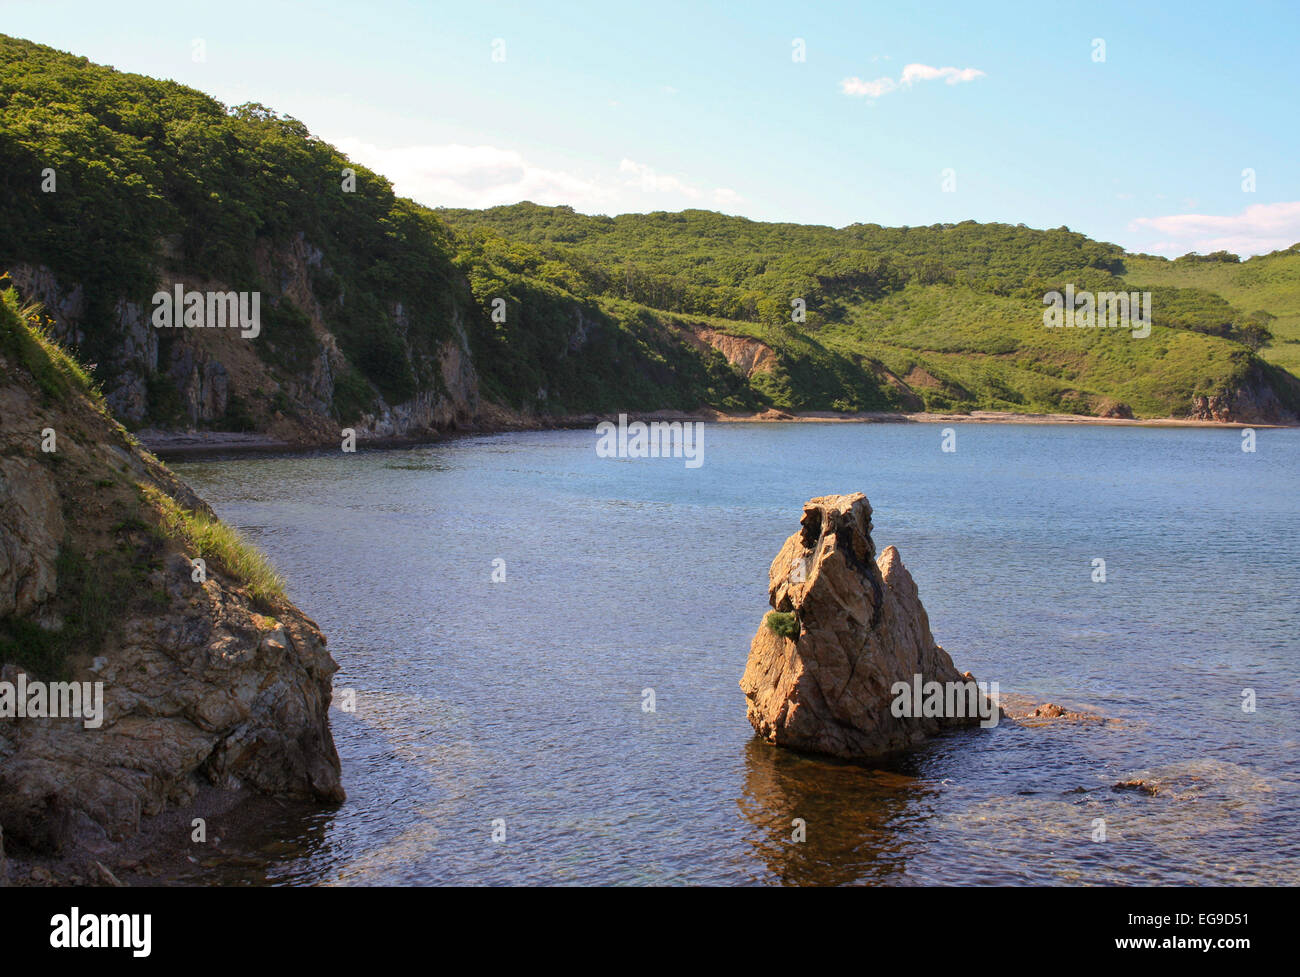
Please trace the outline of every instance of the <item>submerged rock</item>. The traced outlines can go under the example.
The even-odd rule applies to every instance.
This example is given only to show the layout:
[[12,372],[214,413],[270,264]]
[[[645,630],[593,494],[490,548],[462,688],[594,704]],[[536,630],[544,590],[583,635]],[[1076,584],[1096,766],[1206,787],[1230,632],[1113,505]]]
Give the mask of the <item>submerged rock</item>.
[[1130,779],[1130,780],[1118,782],[1111,787],[1112,791],[1133,791],[1143,793],[1153,797],[1159,793],[1160,789],[1158,784],[1149,782],[1141,779]]
[[[946,651],[935,643],[916,587],[895,548],[889,547],[877,558],[871,534],[871,506],[862,493],[814,498],[804,506],[800,531],[789,537],[771,565],[769,599],[774,612],[757,630],[741,685],[748,702],[748,718],[758,734],[775,745],[855,759],[875,757],[912,745],[945,726],[978,724],[982,716],[997,717],[996,707],[981,693],[970,673],[959,673]],[[909,709],[910,715],[898,715],[899,682],[911,689],[926,689],[934,681],[952,690],[946,710]],[[792,639],[777,632],[789,629],[797,636]]]
[[1094,712],[1071,708],[1051,702],[1037,703],[1037,699],[1021,694],[1007,693],[999,696],[998,700],[1005,718],[1025,727],[1041,727],[1059,723],[1119,724],[1119,720],[1111,719]]

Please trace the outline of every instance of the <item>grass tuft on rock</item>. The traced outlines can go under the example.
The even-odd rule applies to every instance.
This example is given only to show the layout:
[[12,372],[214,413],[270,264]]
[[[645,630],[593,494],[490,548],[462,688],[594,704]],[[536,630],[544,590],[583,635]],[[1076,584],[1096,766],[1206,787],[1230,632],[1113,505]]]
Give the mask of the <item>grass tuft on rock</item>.
[[800,631],[800,627],[797,617],[794,613],[771,611],[764,617],[764,623],[773,633],[790,640],[797,640]]
[[164,530],[171,536],[182,538],[193,551],[193,555],[210,563],[215,562],[221,569],[244,585],[252,596],[259,600],[285,600],[284,581],[266,556],[234,529],[205,515],[187,510],[166,494],[151,486],[141,486],[144,496],[159,512]]

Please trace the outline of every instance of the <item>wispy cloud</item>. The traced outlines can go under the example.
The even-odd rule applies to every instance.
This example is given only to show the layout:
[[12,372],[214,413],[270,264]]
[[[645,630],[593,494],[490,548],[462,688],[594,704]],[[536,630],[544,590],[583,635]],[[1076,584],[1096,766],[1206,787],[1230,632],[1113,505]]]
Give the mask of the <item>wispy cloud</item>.
[[1197,214],[1184,214],[1136,219],[1129,224],[1129,230],[1153,232],[1164,239],[1144,246],[1145,251],[1170,255],[1179,255],[1193,251],[1203,253],[1224,250],[1243,255],[1261,254],[1288,247],[1300,241],[1300,201],[1250,205],[1237,215],[1225,216]]
[[865,81],[855,76],[841,81],[841,89],[844,94],[856,96],[864,96],[872,98],[877,98],[894,90],[898,85],[892,78],[886,77],[880,78],[873,81]]
[[847,95],[872,98],[878,98],[895,90],[910,87],[917,82],[943,79],[948,86],[973,81],[986,75],[984,71],[974,68],[936,67],[918,63],[913,63],[905,66],[898,79],[887,76],[868,81],[855,76],[843,79],[840,84],[842,92]]
[[901,84],[909,85],[917,81],[925,81],[943,79],[950,85],[971,81],[984,76],[984,72],[978,69],[970,68],[959,69],[952,67],[937,68],[916,63],[905,66],[901,78]]
[[590,173],[578,173],[539,165],[516,150],[484,145],[450,144],[383,148],[347,136],[332,141],[346,155],[390,179],[396,192],[430,206],[481,208],[527,200],[546,205],[566,204],[586,213],[615,213],[693,207],[733,210],[745,199],[729,187],[706,187],[681,175],[663,172],[647,164],[625,158],[615,167]]

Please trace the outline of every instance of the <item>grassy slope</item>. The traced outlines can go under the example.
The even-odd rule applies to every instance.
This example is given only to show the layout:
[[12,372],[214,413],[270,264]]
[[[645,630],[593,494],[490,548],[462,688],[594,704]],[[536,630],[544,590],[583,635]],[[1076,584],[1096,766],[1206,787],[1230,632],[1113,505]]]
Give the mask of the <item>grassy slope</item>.
[[1134,257],[1126,260],[1127,270],[1126,280],[1135,285],[1166,285],[1201,288],[1220,294],[1237,312],[1248,313],[1263,309],[1277,317],[1270,325],[1275,340],[1260,352],[1263,359],[1300,375],[1300,251],[1290,250],[1252,258],[1241,263],[1207,262],[1193,263]]
[[[984,293],[954,285],[910,285],[902,291],[858,308],[851,323],[827,329],[828,339],[838,348],[859,350],[878,359],[903,378],[916,366],[948,385],[948,389],[914,384],[932,410],[968,406],[997,410],[1090,413],[1107,400],[1125,403],[1139,416],[1162,416],[1185,412],[1189,397],[1212,392],[1243,379],[1251,357],[1240,344],[1186,330],[1154,326],[1150,336],[1140,340],[1119,329],[1048,329],[1042,324],[1042,302]],[[952,384],[962,388],[970,398],[953,391]]]

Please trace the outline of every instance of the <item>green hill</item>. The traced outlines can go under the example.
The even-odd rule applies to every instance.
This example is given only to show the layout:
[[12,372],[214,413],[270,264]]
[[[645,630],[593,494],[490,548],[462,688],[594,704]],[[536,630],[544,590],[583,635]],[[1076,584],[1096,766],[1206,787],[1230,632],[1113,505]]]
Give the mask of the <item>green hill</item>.
[[[1045,329],[1043,296],[1052,290],[1122,291],[1145,283],[1129,271],[1138,258],[1064,228],[1049,231],[974,222],[913,228],[852,225],[843,229],[759,222],[702,211],[590,218],[567,208],[522,204],[479,211],[442,209],[435,212],[474,245],[519,275],[543,280],[582,297],[628,302],[681,315],[702,317],[712,329],[764,343],[777,354],[773,368],[749,382],[777,406],[796,409],[874,410],[908,408],[942,411],[980,409],[1094,414],[1106,412],[1144,416],[1187,416],[1196,397],[1221,403],[1277,391],[1285,412],[1297,409],[1294,379],[1270,369],[1252,351],[1266,338],[1257,315],[1236,307],[1204,283],[1151,280],[1153,325],[1149,336],[1138,339],[1123,329]],[[1300,310],[1300,297],[1278,293],[1275,308]],[[793,299],[803,300],[803,322],[791,321]]]
[[[433,210],[394,195],[390,183],[311,135],[303,124],[257,104],[230,107],[186,86],[123,72],[0,34],[0,265],[23,295],[49,310],[52,334],[92,364],[109,406],[128,426],[259,431],[288,440],[327,442],[346,424],[364,437],[415,436],[451,427],[552,421],[580,414],[666,409],[891,411],[1012,411],[1279,420],[1300,414],[1293,345],[1300,309],[1288,272],[1244,278],[1142,258],[1074,232],[972,222],[913,228],[855,224],[844,228],[756,222],[702,211],[600,217],[526,203],[480,211]],[[1151,285],[1154,325],[1145,339],[1112,329],[1048,329],[1043,325],[1044,294],[1068,286],[1097,293]],[[228,330],[153,328],[151,297],[179,285],[188,290],[257,293],[261,300],[261,332],[250,340]]]

